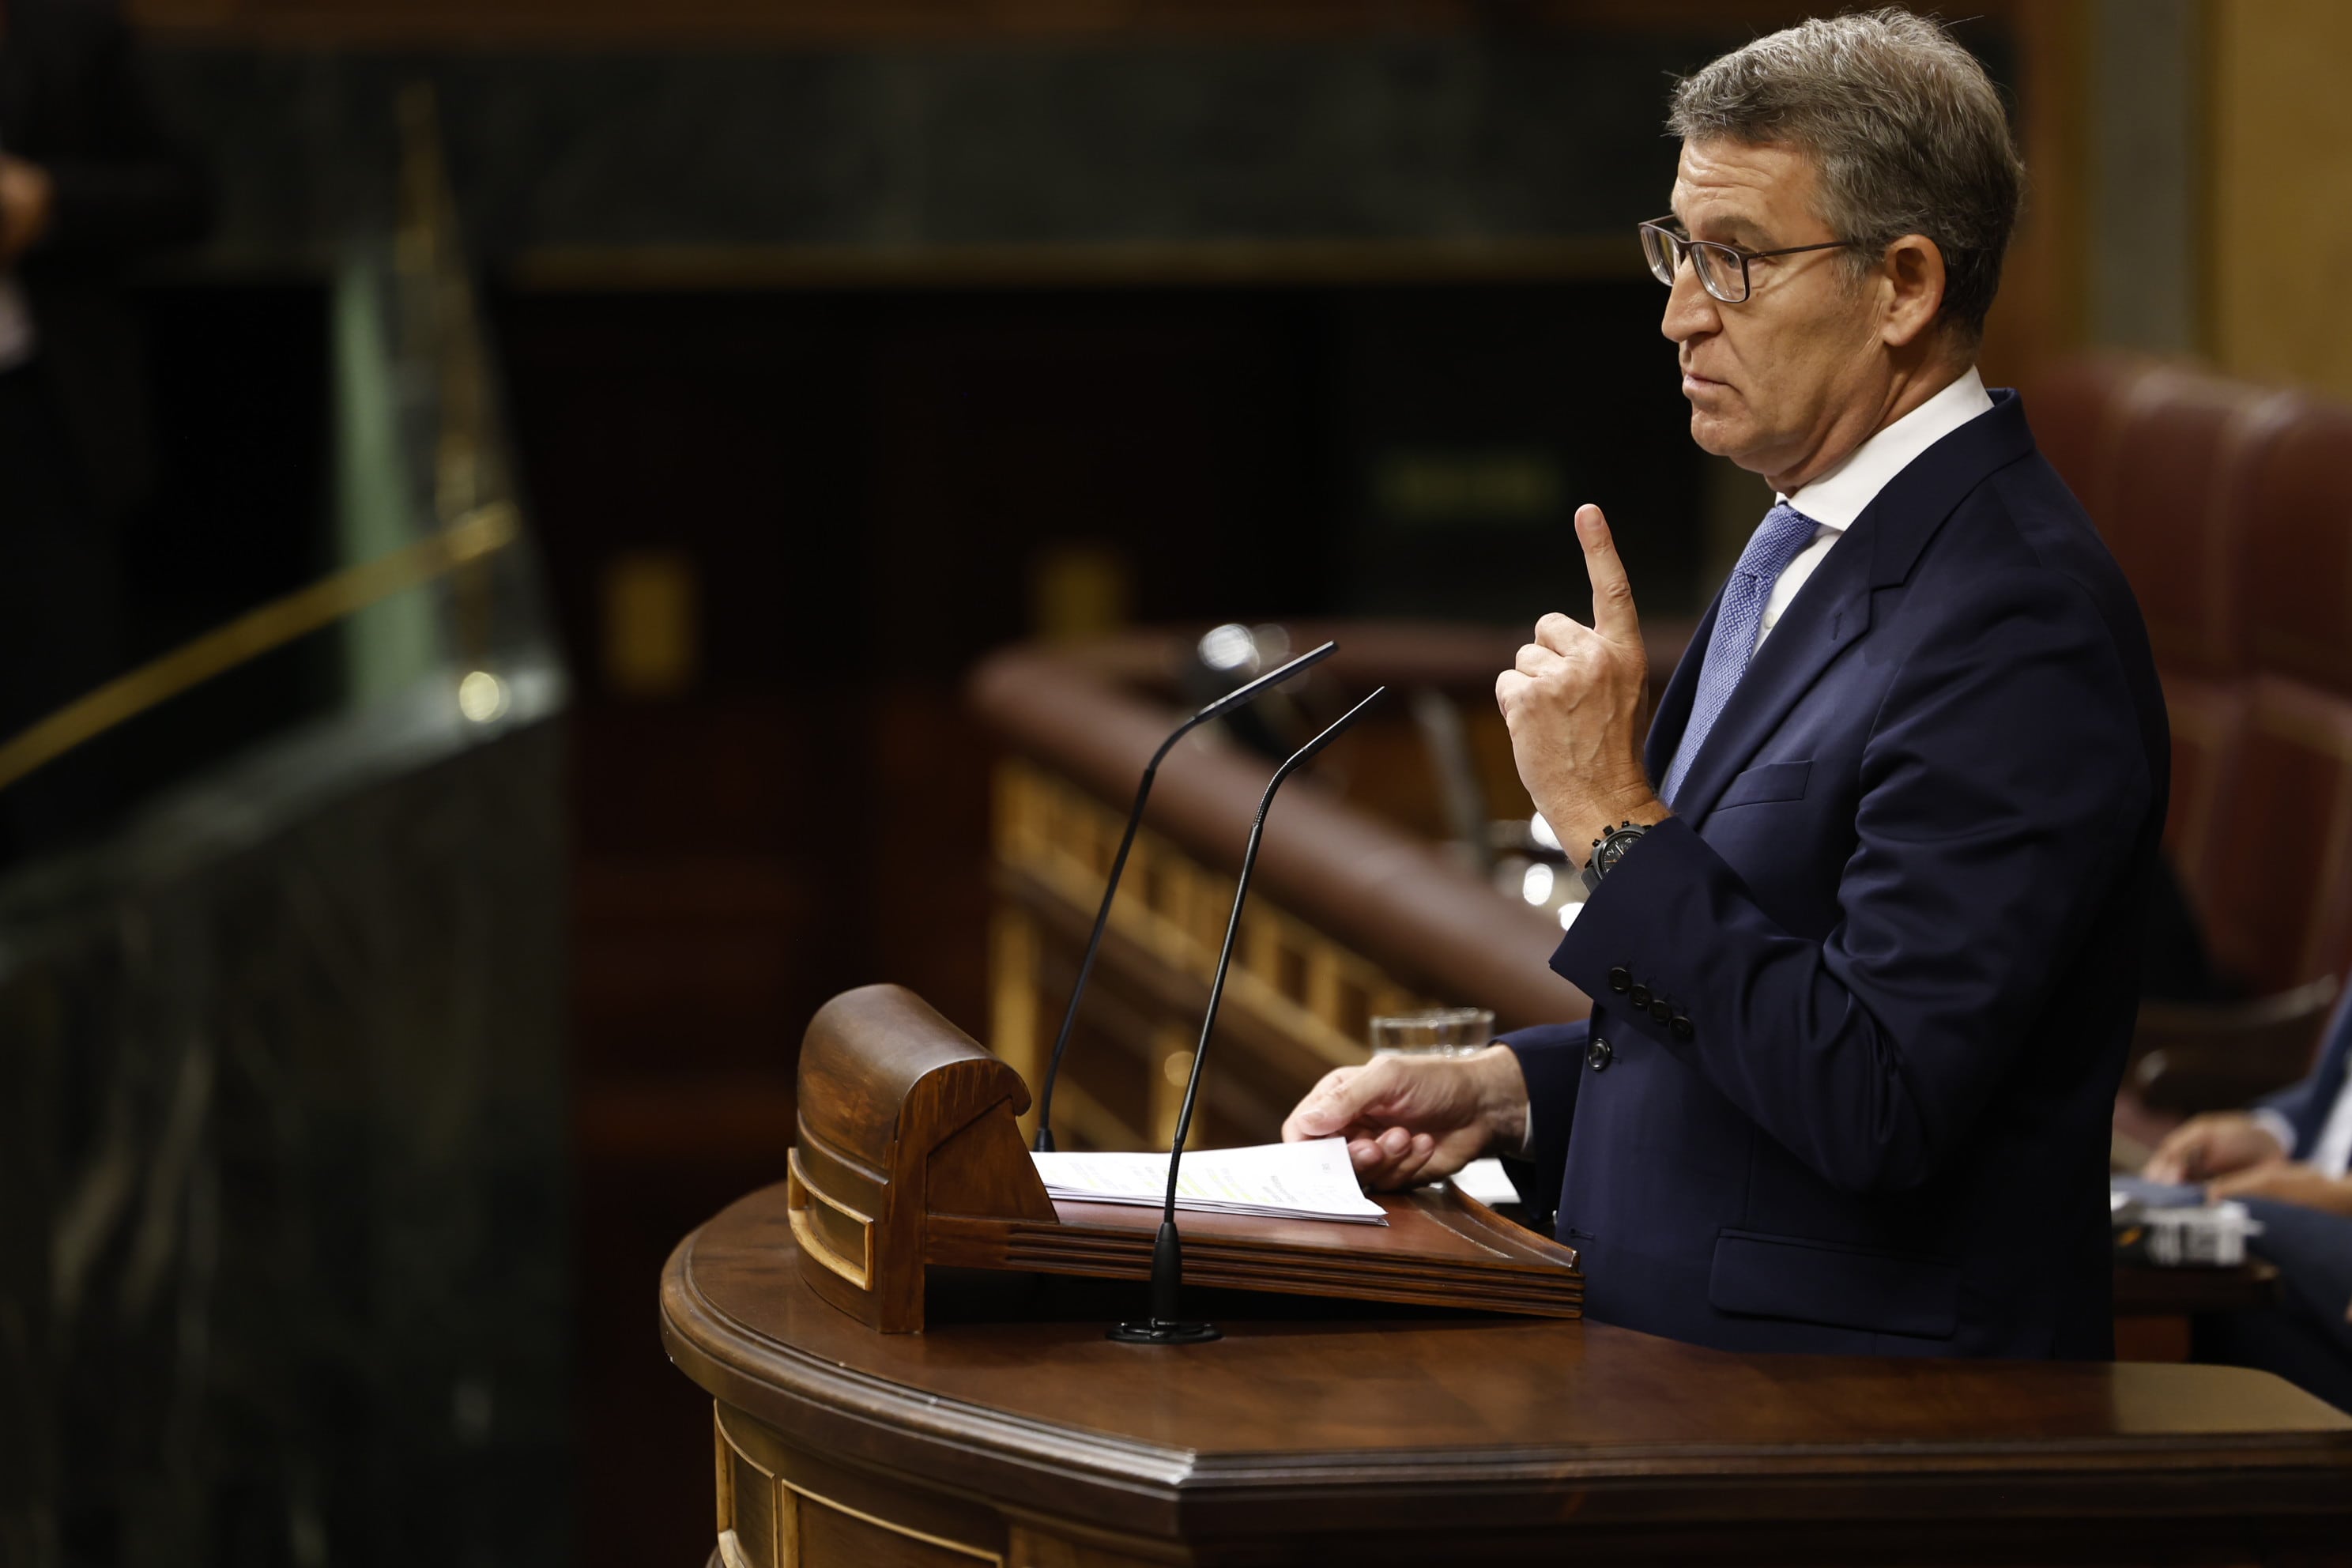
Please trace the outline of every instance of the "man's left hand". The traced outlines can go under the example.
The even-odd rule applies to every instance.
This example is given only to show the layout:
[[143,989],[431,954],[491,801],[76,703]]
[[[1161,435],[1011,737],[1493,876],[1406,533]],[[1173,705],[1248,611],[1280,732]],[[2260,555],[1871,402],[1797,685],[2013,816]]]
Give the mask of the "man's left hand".
[[1520,779],[1570,855],[1580,866],[1590,855],[1589,842],[1603,829],[1629,821],[1648,826],[1669,815],[1649,785],[1640,757],[1640,731],[1647,692],[1647,663],[1630,584],[1605,520],[1597,505],[1580,507],[1575,520],[1593,592],[1593,624],[1590,628],[1558,612],[1544,616],[1512,668],[1496,678],[1496,700],[1508,727]]
[[2328,1176],[2307,1164],[2281,1161],[2260,1165],[2211,1183],[2207,1189],[2209,1197],[2217,1200],[2242,1197],[2261,1197],[2352,1217],[2352,1178]]

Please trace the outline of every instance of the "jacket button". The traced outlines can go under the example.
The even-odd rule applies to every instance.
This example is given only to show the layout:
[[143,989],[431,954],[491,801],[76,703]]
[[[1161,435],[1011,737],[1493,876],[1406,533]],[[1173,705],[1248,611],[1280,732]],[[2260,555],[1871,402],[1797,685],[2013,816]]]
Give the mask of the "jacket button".
[[1680,1041],[1689,1041],[1695,1037],[1695,1028],[1690,1019],[1685,1015],[1676,1014],[1669,1021],[1669,1028],[1674,1038]]
[[1597,1073],[1606,1068],[1613,1056],[1612,1047],[1605,1038],[1596,1037],[1591,1041],[1588,1052],[1588,1062],[1592,1071]]
[[1654,1020],[1660,1024],[1667,1024],[1674,1016],[1674,1009],[1666,1000],[1661,998],[1652,1002],[1648,1009]]
[[1629,1000],[1633,1007],[1638,1010],[1649,1008],[1653,999],[1653,993],[1645,985],[1634,985],[1630,988]]
[[1629,969],[1621,965],[1613,967],[1608,972],[1607,980],[1612,992],[1623,994],[1632,987],[1632,979]]

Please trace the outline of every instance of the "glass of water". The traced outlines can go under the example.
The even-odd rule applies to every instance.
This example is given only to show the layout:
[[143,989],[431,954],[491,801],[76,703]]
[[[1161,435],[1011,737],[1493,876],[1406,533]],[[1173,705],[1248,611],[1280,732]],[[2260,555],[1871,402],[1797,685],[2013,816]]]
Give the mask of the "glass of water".
[[1474,1055],[1494,1042],[1495,1015],[1491,1009],[1480,1007],[1454,1007],[1372,1017],[1370,1021],[1370,1040],[1373,1055],[1456,1057]]

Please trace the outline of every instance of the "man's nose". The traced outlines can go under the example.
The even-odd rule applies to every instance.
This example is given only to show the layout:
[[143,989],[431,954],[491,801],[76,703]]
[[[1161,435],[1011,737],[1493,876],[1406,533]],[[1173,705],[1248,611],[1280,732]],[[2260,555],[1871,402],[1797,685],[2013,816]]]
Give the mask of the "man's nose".
[[1696,265],[1686,259],[1676,270],[1661,325],[1663,336],[1678,344],[1720,327],[1719,305],[1698,280]]

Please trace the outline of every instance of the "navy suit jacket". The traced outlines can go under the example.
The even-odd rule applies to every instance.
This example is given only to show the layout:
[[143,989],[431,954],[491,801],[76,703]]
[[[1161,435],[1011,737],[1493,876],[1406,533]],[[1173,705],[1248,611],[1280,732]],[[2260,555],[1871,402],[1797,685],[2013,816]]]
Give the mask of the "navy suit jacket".
[[[2168,786],[2168,735],[2160,690],[2135,598],[2079,505],[2037,451],[2016,394],[2000,390],[1992,410],[1947,436],[1891,480],[1820,564],[1762,646],[1695,761],[1671,817],[1626,854],[1557,949],[1551,967],[1596,1000],[1590,1020],[1509,1036],[1531,1089],[1532,1161],[1514,1172],[1531,1200],[1558,1194],[1558,1236],[1581,1251],[1591,1317],[1687,1341],[1737,1350],[2094,1358],[2113,1352],[2106,1176],[2111,1110],[2135,1018],[2144,895],[2155,868]],[[1662,778],[1689,714],[1713,609],[1662,695],[1644,755],[1651,779]]]
[[2348,1068],[2352,1068],[2352,988],[2348,988],[2331,1019],[2315,1067],[2303,1080],[2260,1101],[2260,1105],[2283,1116],[2294,1130],[2294,1142],[2287,1154],[2297,1159],[2309,1159],[2344,1087]]

